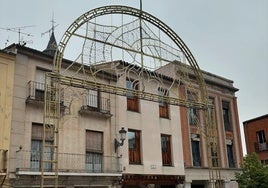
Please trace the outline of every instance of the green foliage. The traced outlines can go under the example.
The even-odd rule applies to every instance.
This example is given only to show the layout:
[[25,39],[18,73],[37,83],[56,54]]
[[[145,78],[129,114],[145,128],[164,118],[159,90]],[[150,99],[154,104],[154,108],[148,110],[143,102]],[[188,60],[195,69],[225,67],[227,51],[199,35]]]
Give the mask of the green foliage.
[[251,153],[253,154],[249,154],[244,157],[244,161],[241,166],[242,170],[242,173],[238,173],[236,174],[236,178],[240,188],[268,188],[268,166],[265,166],[261,164],[256,153]]

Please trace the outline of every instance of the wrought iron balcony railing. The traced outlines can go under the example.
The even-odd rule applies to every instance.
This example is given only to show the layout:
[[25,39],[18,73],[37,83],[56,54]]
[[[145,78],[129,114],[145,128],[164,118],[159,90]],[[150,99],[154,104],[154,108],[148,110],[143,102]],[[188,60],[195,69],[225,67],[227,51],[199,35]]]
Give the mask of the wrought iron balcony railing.
[[255,142],[255,151],[257,152],[268,151],[268,142],[258,143],[260,142]]
[[[113,156],[93,155],[83,154],[63,153],[59,153],[58,158],[58,172],[79,173],[121,173],[121,158]],[[17,172],[41,172],[41,159],[42,153],[39,151],[26,151],[22,150],[17,152],[17,156],[16,160],[17,160],[16,166]],[[53,172],[54,168],[51,163],[44,163],[44,171],[49,172]],[[54,153],[46,152],[45,155],[46,160],[52,159]]]
[[81,107],[81,111],[79,112],[85,112],[89,111],[94,112],[98,112],[104,114],[111,115],[110,110],[110,99],[102,97],[101,97],[98,95],[91,94],[87,94],[87,95],[83,101],[83,103]]
[[[34,81],[29,81],[27,85],[27,95],[26,102],[33,101],[40,102],[44,102],[45,92],[45,83],[38,82]],[[60,99],[61,103],[61,106],[63,106],[64,100],[64,93],[62,90]],[[55,95],[51,94],[51,97],[54,98],[53,96]]]
[[44,101],[44,97],[45,85],[46,84],[34,81],[29,81],[28,83],[28,87],[27,100],[33,100],[40,101]]

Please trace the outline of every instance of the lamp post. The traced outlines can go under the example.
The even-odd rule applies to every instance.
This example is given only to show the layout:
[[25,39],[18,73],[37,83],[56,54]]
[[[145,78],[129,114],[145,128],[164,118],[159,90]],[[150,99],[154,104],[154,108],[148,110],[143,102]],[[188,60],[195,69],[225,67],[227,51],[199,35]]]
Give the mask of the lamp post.
[[115,152],[117,152],[117,148],[120,146],[123,146],[124,142],[124,141],[126,138],[126,134],[127,132],[124,128],[123,126],[119,132],[120,134],[120,138],[121,142],[119,141],[115,138],[114,140],[114,144]]

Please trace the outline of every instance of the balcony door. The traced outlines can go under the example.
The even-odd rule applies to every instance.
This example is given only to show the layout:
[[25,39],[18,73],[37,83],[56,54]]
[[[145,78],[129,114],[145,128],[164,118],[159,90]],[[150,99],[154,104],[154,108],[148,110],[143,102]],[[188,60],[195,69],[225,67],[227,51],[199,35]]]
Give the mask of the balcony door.
[[[31,148],[30,163],[30,167],[31,171],[40,171],[41,167],[42,157],[42,152],[43,134],[43,125],[41,124],[33,124],[32,127],[32,131]],[[52,160],[53,156],[53,152],[52,148],[46,147],[46,151],[44,153],[44,160]],[[50,163],[44,163],[44,170],[47,171],[51,171],[52,169],[52,164]],[[48,145],[53,145],[53,141],[48,139],[46,139],[45,144]]]
[[171,150],[171,136],[169,135],[163,135],[162,133],[161,138],[161,142],[162,158],[162,162],[163,166],[170,166],[172,165]]
[[99,99],[98,95],[99,97],[99,92],[96,90],[88,90],[87,99],[86,97],[87,104],[88,106],[96,109],[99,109]]
[[191,141],[192,149],[192,154],[193,166],[201,166],[201,158],[200,149],[200,145],[199,141],[195,140],[193,140]]
[[[31,171],[40,171],[41,167],[42,153],[42,141],[40,140],[32,140],[31,143],[31,152],[30,167]],[[52,155],[53,153],[51,148],[46,148],[46,152],[45,150],[44,155],[45,160],[52,160]],[[44,163],[44,171],[51,171],[52,169],[52,164],[50,163]],[[46,144],[51,144],[50,142],[46,142]]]
[[45,87],[44,89],[45,79],[45,74],[47,71],[40,69],[36,69],[36,75],[34,85],[35,91],[34,95],[36,100],[44,100],[44,93]]
[[162,88],[158,88],[158,92],[159,100],[158,98],[159,104],[159,116],[162,118],[169,118],[169,106],[167,102],[165,102],[164,97],[168,97],[168,90]]
[[135,94],[135,91],[139,91],[139,83],[138,81],[126,80],[126,89],[128,90],[126,94],[127,98],[127,110],[137,112],[139,112],[139,100],[137,94]]
[[141,157],[140,138],[141,132],[136,130],[128,130],[128,135],[129,157],[129,164],[141,164]]
[[86,166],[86,171],[89,172],[99,173],[103,171],[103,134],[104,133],[95,131],[87,130],[86,133],[86,162],[85,160]]

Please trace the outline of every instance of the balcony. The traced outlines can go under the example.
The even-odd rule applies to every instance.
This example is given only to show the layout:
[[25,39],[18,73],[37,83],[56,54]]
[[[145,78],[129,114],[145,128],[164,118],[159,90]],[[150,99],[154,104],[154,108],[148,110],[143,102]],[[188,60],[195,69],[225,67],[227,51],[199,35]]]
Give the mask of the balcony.
[[[117,174],[121,173],[121,157],[98,155],[100,156],[84,154],[63,153],[59,153],[58,158],[58,172],[67,174],[65,175],[77,173],[90,174]],[[36,173],[37,174],[41,172],[41,159],[42,153],[39,151],[27,151],[21,150],[17,153],[16,164],[17,174],[28,174],[32,173],[32,174]],[[44,163],[44,172],[53,172],[53,167],[51,163]],[[53,153],[49,152],[46,152],[45,155],[46,160],[52,159]]]
[[43,83],[33,81],[29,81],[27,85],[27,89],[28,93],[27,92],[27,97],[26,101],[28,102],[33,101],[40,102],[44,102],[44,96],[45,84]]
[[[34,81],[29,81],[27,85],[27,94],[26,103],[39,103],[43,104],[44,103],[45,93],[45,83],[38,82]],[[61,95],[61,102],[60,100],[61,109],[64,108],[64,93],[62,90]],[[53,96],[55,95],[51,94],[51,98],[55,98]]]
[[81,114],[90,114],[100,116],[107,118],[111,117],[112,115],[110,111],[110,99],[104,98],[105,97],[100,97],[99,94],[86,94],[88,95],[84,98],[83,103],[79,112]]
[[256,142],[254,143],[255,145],[255,151],[258,152],[268,151],[268,142],[266,142],[260,143]]

